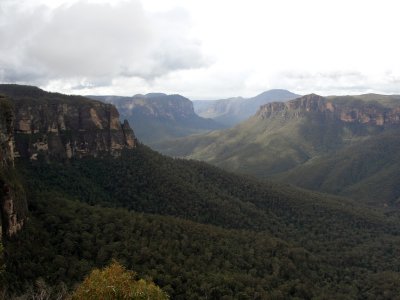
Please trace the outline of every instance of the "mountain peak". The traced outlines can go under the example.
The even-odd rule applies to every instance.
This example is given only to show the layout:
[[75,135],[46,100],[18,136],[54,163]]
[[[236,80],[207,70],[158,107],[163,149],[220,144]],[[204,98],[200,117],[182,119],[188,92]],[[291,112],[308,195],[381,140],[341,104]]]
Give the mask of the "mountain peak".
[[162,97],[167,96],[167,94],[163,93],[148,93],[144,96],[147,98]]
[[272,89],[263,92],[252,98],[254,99],[267,97],[268,99],[266,100],[272,100],[270,99],[276,98],[276,100],[287,99],[298,97],[301,96],[284,89]]

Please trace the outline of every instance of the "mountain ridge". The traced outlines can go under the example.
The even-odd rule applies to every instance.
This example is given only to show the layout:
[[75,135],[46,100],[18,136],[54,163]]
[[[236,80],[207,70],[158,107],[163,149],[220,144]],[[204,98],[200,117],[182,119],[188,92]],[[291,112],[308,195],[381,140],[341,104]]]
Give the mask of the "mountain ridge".
[[152,146],[162,141],[188,135],[206,132],[224,127],[210,119],[206,119],[199,116],[195,113],[192,102],[187,98],[178,94],[169,95],[162,93],[150,93],[145,95],[138,94],[132,97],[108,96],[90,96],[91,98],[112,103],[116,106],[123,118],[127,119],[132,125],[139,140],[144,143]]
[[[352,184],[358,184],[367,179],[363,174],[373,175],[370,170],[384,169],[387,164],[393,160],[393,155],[389,157],[392,149],[396,149],[397,132],[400,125],[400,96],[388,96],[376,97],[371,95],[322,97],[313,94],[285,102],[275,102],[266,104],[251,118],[230,129],[184,138],[165,144],[157,148],[167,155],[202,160],[231,171],[253,175],[263,178],[273,178],[300,185],[305,188],[320,189],[311,178],[323,178],[327,180],[322,191],[341,194],[379,205],[393,205],[400,196],[393,179],[386,182],[374,180],[376,189],[388,196],[380,202],[379,197],[371,198],[375,193],[366,196],[360,187],[355,190],[350,186],[340,187],[338,175],[347,173],[354,174],[354,179],[346,181]],[[386,154],[379,149],[374,141],[385,135],[383,140],[389,149]],[[369,161],[368,156],[374,157],[377,150],[384,159]],[[354,157],[358,164],[356,165],[347,160],[346,156]],[[331,173],[337,177],[326,178],[332,168],[337,170]],[[324,172],[323,166],[327,160],[332,162]],[[335,155],[341,155],[340,159],[348,163],[342,164],[339,159],[334,160]],[[383,189],[390,181],[390,189],[383,192]],[[334,189],[327,186],[335,180]],[[383,176],[387,179],[397,178],[393,176]],[[339,165],[345,169],[338,170]],[[314,172],[320,175],[311,176]]]
[[283,89],[272,89],[250,98],[237,97],[218,100],[199,100],[193,101],[196,113],[204,117],[211,118],[229,127],[233,126],[255,114],[261,105],[265,104],[272,101],[283,101],[293,99],[300,96]]

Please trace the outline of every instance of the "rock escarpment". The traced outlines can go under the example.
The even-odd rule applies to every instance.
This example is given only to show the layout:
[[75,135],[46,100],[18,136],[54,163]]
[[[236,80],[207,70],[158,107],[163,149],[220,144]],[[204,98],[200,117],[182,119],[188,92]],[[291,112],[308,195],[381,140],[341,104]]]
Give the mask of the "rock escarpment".
[[90,96],[90,98],[114,104],[124,117],[128,117],[137,113],[150,117],[159,119],[163,119],[172,121],[176,121],[184,119],[200,118],[195,113],[192,101],[180,95],[169,95],[161,93],[148,93],[150,94],[143,95],[139,94],[132,97],[108,96]]
[[136,144],[136,139],[132,130],[127,122],[121,125],[118,110],[112,105],[76,96],[69,96],[53,93],[48,93],[33,87],[24,87],[12,85],[1,85],[0,92],[8,95],[12,101],[15,118],[14,129],[17,156],[34,160],[42,156],[51,159],[68,159],[74,157],[110,155],[119,156],[122,150],[134,148]]
[[7,237],[11,237],[19,231],[23,227],[27,213],[27,205],[25,193],[21,185],[17,179],[14,170],[14,158],[15,158],[13,129],[14,117],[11,103],[4,97],[0,96],[0,220],[0,240],[3,235]]
[[341,103],[337,101],[322,97],[314,94],[310,94],[297,99],[286,102],[279,102],[269,103],[260,107],[260,108],[256,115],[261,118],[264,119],[278,116],[288,118],[304,116],[307,113],[311,112],[322,113],[327,116],[332,117],[343,122],[380,126],[400,124],[400,102],[398,107],[386,107],[380,104],[366,103],[363,105],[353,105],[346,103]]

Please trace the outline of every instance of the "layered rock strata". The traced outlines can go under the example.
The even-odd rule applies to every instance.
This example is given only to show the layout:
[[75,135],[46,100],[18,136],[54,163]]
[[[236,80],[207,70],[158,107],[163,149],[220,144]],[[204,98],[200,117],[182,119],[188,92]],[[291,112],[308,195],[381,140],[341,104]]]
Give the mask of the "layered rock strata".
[[305,115],[305,113],[312,112],[323,113],[329,116],[344,122],[353,123],[358,123],[370,125],[375,125],[379,126],[388,125],[400,124],[400,106],[392,108],[386,107],[379,105],[368,104],[358,107],[342,104],[314,94],[310,94],[297,99],[286,102],[279,102],[269,103],[260,107],[260,108],[256,115],[262,119],[278,116],[290,118],[291,117],[300,117]]

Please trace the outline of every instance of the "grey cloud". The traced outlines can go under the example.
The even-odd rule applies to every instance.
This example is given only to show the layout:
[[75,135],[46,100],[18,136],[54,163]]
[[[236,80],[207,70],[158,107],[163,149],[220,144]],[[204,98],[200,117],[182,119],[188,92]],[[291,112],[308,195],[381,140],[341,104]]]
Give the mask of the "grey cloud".
[[[16,2],[0,8],[0,40],[5,41],[0,44],[0,80],[13,82],[26,81],[36,82],[46,80],[84,78],[89,85],[98,86],[97,82],[105,82],[104,78],[127,77],[135,76],[150,79],[167,74],[171,71],[201,67],[206,63],[201,51],[201,44],[187,37],[190,18],[184,16],[185,12],[173,11],[159,15],[152,15],[145,12],[137,0],[114,5],[84,2],[79,2],[69,6],[64,5],[53,10],[43,7],[23,11]],[[177,13],[184,17],[176,18]]]
[[282,83],[279,85],[291,90],[306,92],[318,92],[325,95],[333,93],[355,93],[369,90],[373,84],[369,77],[360,72],[356,71],[348,71],[332,70],[334,71],[298,72],[281,72],[274,81]]
[[334,70],[336,71],[322,72],[323,71],[315,72],[282,72],[281,74],[285,77],[292,79],[307,80],[312,80],[319,79],[323,78],[333,80],[340,80],[344,78],[352,78],[363,79],[367,78],[360,72],[354,71],[342,71]]
[[390,71],[383,75],[378,77],[372,77],[358,71],[334,71],[330,72],[298,72],[282,73],[278,78],[279,82],[286,88],[304,93],[311,92],[317,92],[324,95],[335,94],[357,94],[373,92],[375,93],[390,94],[399,94],[400,92],[399,85],[400,77]]

